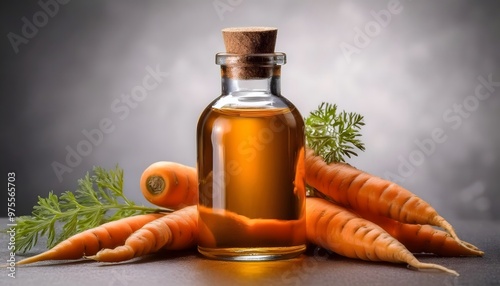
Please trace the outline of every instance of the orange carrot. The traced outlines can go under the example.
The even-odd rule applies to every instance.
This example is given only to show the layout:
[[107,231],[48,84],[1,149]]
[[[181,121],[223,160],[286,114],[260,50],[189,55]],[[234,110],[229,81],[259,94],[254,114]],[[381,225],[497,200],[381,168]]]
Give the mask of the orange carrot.
[[408,248],[408,250],[414,253],[432,253],[441,256],[482,256],[484,253],[465,241],[461,243],[458,242],[447,233],[429,225],[411,224],[402,223],[389,218],[370,214],[363,214],[359,214],[364,218],[380,226],[392,236]]
[[63,241],[49,250],[40,254],[20,260],[15,264],[20,265],[49,260],[63,260],[78,259],[82,258],[86,255],[94,255],[101,249],[115,247],[124,243],[128,236],[146,224],[166,214],[146,214],[144,215],[137,215],[106,223],[94,228],[79,233]]
[[198,193],[197,172],[195,168],[190,167],[177,163],[165,161],[160,161],[152,164],[144,170],[140,180],[141,191],[145,198],[150,202],[158,206],[174,209],[180,209],[186,206],[197,204],[198,200]]
[[314,155],[312,150],[307,150],[306,155],[306,183],[325,195],[334,202],[356,211],[368,212],[379,215],[391,218],[404,223],[421,224],[428,224],[440,227],[447,231],[454,238],[459,241],[458,237],[451,224],[444,219],[432,206],[417,196],[406,189],[394,183],[361,171],[345,163],[334,163],[328,164],[319,156]]
[[431,269],[443,271],[451,274],[458,275],[458,273],[440,265],[420,262],[415,257],[406,247],[391,236],[379,226],[342,207],[329,202],[320,198],[306,198],[307,239],[311,242],[317,245],[347,257],[371,261],[383,261],[397,263],[405,263],[417,269]]
[[101,250],[92,256],[87,256],[86,258],[104,262],[119,262],[129,260],[133,258],[157,252],[161,249],[176,250],[186,249],[195,246],[197,242],[198,232],[197,222],[198,218],[197,210],[196,206],[190,206],[165,215],[148,223],[128,237],[124,244],[113,249],[107,248]]

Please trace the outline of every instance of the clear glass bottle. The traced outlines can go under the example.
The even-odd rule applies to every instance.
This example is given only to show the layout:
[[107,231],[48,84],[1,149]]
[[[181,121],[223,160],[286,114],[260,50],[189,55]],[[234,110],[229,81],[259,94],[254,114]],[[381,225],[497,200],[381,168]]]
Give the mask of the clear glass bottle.
[[286,58],[285,53],[247,54],[243,55],[220,53],[216,55],[216,63],[221,66],[222,94],[211,103],[201,114],[197,129],[197,164],[199,180],[199,240],[198,249],[201,254],[211,258],[229,260],[271,260],[295,257],[304,251],[306,242],[305,231],[304,124],[302,116],[293,104],[281,95],[280,79],[281,65],[285,64]]

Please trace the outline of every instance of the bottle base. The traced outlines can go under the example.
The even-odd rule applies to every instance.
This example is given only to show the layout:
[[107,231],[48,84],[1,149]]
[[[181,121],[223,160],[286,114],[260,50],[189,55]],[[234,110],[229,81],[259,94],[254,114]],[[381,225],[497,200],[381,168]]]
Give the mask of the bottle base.
[[241,248],[209,248],[198,246],[199,253],[210,259],[233,261],[263,261],[280,260],[293,258],[298,256],[304,252],[306,248],[306,244],[302,245],[289,247],[261,247],[247,248],[249,247]]

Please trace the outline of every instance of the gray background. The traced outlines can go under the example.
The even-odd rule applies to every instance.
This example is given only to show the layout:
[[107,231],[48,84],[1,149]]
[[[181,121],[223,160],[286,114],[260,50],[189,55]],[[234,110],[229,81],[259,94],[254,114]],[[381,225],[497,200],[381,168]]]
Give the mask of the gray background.
[[[201,110],[220,93],[219,67],[214,64],[214,54],[224,50],[220,29],[232,26],[274,26],[279,29],[276,49],[287,53],[289,62],[282,68],[282,92],[306,115],[322,101],[336,103],[343,109],[364,114],[366,125],[362,136],[368,150],[348,162],[378,176],[398,175],[397,181],[429,202],[447,218],[499,219],[500,138],[497,125],[500,118],[500,87],[494,87],[488,99],[474,101],[475,88],[481,84],[478,77],[500,82],[500,9],[497,1],[400,1],[398,13],[392,13],[389,23],[377,24],[374,14],[388,7],[389,1],[219,1],[74,1],[58,6],[58,11],[44,21],[41,5],[35,1],[1,1],[1,129],[2,175],[5,181],[7,172],[16,171],[17,195],[17,215],[28,214],[39,196],[75,189],[77,180],[95,165],[111,168],[118,164],[125,170],[125,194],[138,203],[145,203],[138,186],[140,174],[153,161],[168,160],[195,166],[195,127]],[[81,131],[96,129],[103,118],[109,118],[115,127],[81,162],[59,180],[51,166],[54,161],[64,164],[68,146],[74,149],[85,138]],[[149,66],[169,74],[122,119],[110,106],[141,83]],[[23,16],[31,22],[35,14],[42,23],[36,34],[18,47],[17,54],[8,37],[9,32],[22,36]],[[440,129],[445,139],[424,155],[414,141],[427,142],[435,129]],[[348,58],[341,47],[347,45],[355,46],[355,41],[366,28],[371,34],[366,43]],[[465,114],[454,113],[453,108],[465,102],[472,108]],[[413,166],[411,170],[401,169],[404,161]],[[214,3],[218,5],[226,10],[217,12]],[[4,203],[7,196],[5,188],[1,195]],[[6,209],[2,206],[0,216],[6,216]]]

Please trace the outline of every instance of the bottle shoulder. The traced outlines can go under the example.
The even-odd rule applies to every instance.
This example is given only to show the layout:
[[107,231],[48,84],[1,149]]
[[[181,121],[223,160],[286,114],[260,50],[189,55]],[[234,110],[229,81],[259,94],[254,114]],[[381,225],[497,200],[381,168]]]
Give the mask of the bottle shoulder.
[[282,95],[263,95],[256,99],[254,93],[253,98],[248,97],[244,98],[227,95],[222,95],[213,100],[203,111],[200,116],[198,122],[198,133],[207,126],[211,126],[213,118],[245,118],[249,119],[254,118],[260,118],[264,120],[269,117],[279,117],[286,121],[289,126],[301,126],[303,129],[304,123],[302,115],[293,103]]
[[[278,118],[282,118],[282,120],[287,122],[287,125],[294,126],[303,126],[304,124],[303,118],[298,109],[289,101],[285,98],[281,96],[279,103],[274,105],[262,106],[243,107],[239,105],[238,106],[226,105],[220,107],[216,104],[207,106],[201,114],[198,121],[198,128],[202,128],[203,126],[210,125],[212,121],[218,118],[223,119],[240,118],[237,120],[268,120],[265,118],[270,118],[274,117]],[[213,102],[216,103],[217,99]]]
[[208,106],[209,108],[224,109],[280,109],[287,108],[291,110],[295,108],[294,104],[288,99],[281,95],[262,93],[251,92],[251,93],[240,92],[236,94],[222,95],[217,98]]

